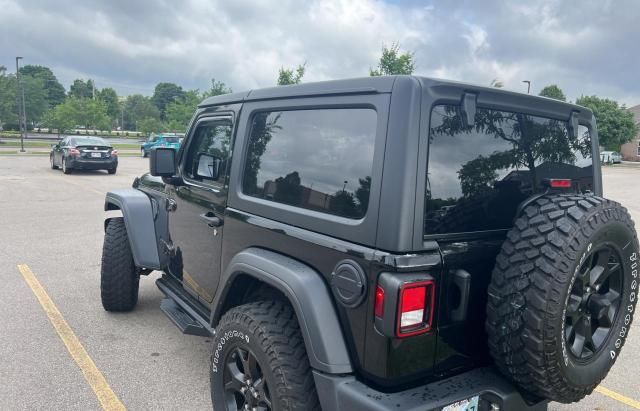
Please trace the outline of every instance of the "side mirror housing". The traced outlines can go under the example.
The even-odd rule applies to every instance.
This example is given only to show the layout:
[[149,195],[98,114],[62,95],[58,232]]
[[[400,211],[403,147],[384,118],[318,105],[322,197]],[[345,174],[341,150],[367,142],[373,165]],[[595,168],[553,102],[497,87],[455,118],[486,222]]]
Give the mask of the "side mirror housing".
[[176,165],[176,151],[171,148],[158,147],[150,150],[150,174],[154,176],[169,177],[176,175],[177,168]]

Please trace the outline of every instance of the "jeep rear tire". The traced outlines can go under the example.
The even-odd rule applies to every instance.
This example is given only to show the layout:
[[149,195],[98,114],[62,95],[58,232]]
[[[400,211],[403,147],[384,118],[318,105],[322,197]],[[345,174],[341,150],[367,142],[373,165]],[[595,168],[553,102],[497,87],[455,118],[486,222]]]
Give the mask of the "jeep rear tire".
[[599,197],[584,195],[559,194],[541,197],[526,207],[507,236],[496,262],[488,292],[487,328],[490,351],[499,369],[524,389],[537,396],[564,403],[578,401],[590,393],[606,375],[618,356],[629,330],[638,292],[638,241],[633,223],[626,209],[617,203]]
[[104,309],[108,311],[131,311],[135,306],[138,299],[139,275],[133,259],[125,225],[124,218],[118,217],[110,219],[106,228],[103,249],[101,271],[101,298]]
[[253,409],[276,410],[320,410],[319,402],[304,343],[296,317],[289,304],[277,301],[259,301],[236,307],[225,313],[216,328],[210,365],[210,380],[213,408],[217,411]]

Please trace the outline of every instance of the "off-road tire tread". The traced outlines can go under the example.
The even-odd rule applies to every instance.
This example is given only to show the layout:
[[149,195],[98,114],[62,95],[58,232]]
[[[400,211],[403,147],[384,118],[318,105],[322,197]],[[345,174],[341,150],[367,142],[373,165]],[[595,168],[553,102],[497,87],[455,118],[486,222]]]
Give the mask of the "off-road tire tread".
[[523,388],[537,396],[565,403],[577,401],[592,392],[599,382],[589,386],[579,387],[569,385],[562,377],[559,366],[562,360],[562,351],[557,349],[557,338],[561,336],[561,330],[554,325],[554,319],[561,315],[564,307],[563,288],[568,288],[580,250],[598,228],[613,221],[623,223],[634,234],[636,246],[638,242],[633,222],[627,210],[618,203],[592,195],[558,194],[539,198],[525,208],[508,235],[497,258],[488,292],[487,318],[486,327],[490,352],[498,368]]
[[273,372],[278,382],[276,387],[271,389],[272,403],[277,404],[277,409],[288,410],[321,410],[310,365],[308,359],[304,342],[295,313],[288,303],[279,301],[269,300],[253,302],[233,308],[224,314],[216,330],[221,330],[241,324],[248,328],[257,339],[258,344],[266,354],[269,361],[267,365]]
[[119,312],[132,310],[135,306],[138,299],[139,277],[133,258],[123,217],[117,217],[110,220],[106,229],[103,249],[101,271],[101,300],[105,310]]

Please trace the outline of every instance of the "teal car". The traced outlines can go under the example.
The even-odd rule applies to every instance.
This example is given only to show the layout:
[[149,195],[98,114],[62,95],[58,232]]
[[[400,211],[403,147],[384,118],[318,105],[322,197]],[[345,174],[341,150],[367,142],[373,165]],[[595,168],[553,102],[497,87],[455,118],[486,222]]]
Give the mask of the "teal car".
[[160,134],[151,136],[148,140],[141,144],[141,157],[147,157],[151,149],[155,147],[166,147],[173,148],[177,151],[180,147],[180,145],[182,138],[176,135],[171,135]]

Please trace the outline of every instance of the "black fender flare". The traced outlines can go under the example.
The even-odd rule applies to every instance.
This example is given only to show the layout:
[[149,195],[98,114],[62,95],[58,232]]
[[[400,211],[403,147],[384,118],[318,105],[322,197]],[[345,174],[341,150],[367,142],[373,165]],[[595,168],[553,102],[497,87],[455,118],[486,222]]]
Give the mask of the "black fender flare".
[[[158,251],[154,217],[154,212],[151,199],[144,193],[135,189],[112,190],[106,194],[104,209],[106,211],[118,209],[122,211],[135,265],[140,268],[155,269],[160,269],[160,260]],[[110,219],[105,220],[105,229]]]
[[222,276],[221,282],[225,287],[217,293],[213,302],[214,311],[212,312],[211,325],[215,327],[223,314],[222,307],[228,292],[237,276],[247,275],[266,283],[282,292],[290,302],[296,314],[304,340],[311,367],[325,373],[344,374],[353,372],[345,341],[331,297],[330,291],[319,273],[310,267],[289,257],[270,251],[253,247],[241,251],[232,258]]

